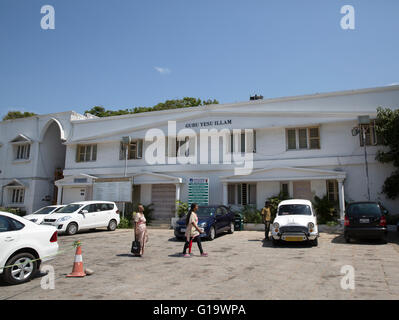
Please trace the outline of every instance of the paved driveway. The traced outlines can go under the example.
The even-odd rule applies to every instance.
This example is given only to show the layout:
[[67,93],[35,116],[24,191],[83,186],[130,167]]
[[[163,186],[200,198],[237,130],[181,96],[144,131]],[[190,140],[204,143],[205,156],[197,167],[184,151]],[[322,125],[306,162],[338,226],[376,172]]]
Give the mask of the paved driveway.
[[[26,284],[15,286],[0,285],[0,299],[399,299],[399,235],[393,231],[389,237],[390,241],[387,245],[371,242],[345,244],[342,235],[336,234],[322,233],[317,247],[293,244],[287,246],[273,247],[270,242],[262,242],[263,232],[247,231],[236,232],[232,235],[222,235],[212,242],[208,241],[203,242],[203,246],[209,254],[207,258],[199,257],[197,246],[193,245],[194,258],[183,258],[178,256],[183,246],[183,242],[173,240],[173,230],[151,229],[149,242],[144,258],[133,257],[129,254],[132,235],[130,230],[119,230],[111,232],[101,230],[70,236],[59,236],[61,254],[54,260],[49,262],[55,269],[55,290],[45,290],[40,287],[40,276]],[[93,269],[95,274],[81,278],[65,278],[66,274],[71,272],[75,252],[71,244],[79,238],[82,242],[84,267]],[[342,290],[341,285],[341,268],[345,265],[352,265],[355,271],[355,290]]]

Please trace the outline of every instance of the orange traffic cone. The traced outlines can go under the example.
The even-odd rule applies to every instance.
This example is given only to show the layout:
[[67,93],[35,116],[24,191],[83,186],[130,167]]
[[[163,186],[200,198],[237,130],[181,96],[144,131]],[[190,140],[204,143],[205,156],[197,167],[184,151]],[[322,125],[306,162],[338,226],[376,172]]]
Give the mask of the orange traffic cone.
[[76,251],[74,263],[72,273],[67,275],[67,277],[82,277],[86,276],[85,271],[84,273],[83,263],[81,246],[79,245],[78,244]]

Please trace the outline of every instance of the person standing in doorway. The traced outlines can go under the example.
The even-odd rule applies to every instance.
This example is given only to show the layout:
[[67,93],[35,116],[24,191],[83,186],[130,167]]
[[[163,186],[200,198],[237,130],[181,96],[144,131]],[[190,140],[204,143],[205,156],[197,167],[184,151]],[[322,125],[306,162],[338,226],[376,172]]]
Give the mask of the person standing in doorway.
[[269,232],[271,220],[271,215],[270,202],[266,200],[265,205],[261,212],[265,226],[265,240],[269,240]]
[[204,230],[198,227],[198,218],[196,214],[196,213],[198,209],[198,205],[194,203],[192,203],[189,211],[186,217],[186,228],[185,237],[186,239],[183,251],[183,256],[186,257],[191,257],[190,254],[187,254],[187,250],[189,246],[191,241],[196,242],[197,242],[198,247],[202,257],[207,257],[208,255],[207,253],[203,252],[200,236],[201,233],[204,233]]
[[134,223],[135,237],[136,241],[140,241],[140,256],[143,256],[144,252],[145,245],[148,240],[148,235],[146,225],[146,219],[144,215],[144,208],[142,204],[138,204],[138,212],[134,214]]

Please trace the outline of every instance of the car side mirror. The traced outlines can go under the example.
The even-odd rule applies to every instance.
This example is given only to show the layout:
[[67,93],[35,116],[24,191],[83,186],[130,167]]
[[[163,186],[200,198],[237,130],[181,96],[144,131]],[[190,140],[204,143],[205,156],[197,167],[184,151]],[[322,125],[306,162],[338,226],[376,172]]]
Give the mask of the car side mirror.
[[88,210],[81,210],[80,213],[83,214],[87,214],[88,212]]

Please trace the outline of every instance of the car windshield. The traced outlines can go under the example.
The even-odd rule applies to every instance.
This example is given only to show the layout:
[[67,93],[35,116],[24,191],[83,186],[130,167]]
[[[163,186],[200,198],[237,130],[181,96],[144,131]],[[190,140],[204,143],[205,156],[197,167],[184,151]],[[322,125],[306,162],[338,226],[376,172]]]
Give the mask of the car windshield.
[[290,215],[311,215],[311,210],[309,205],[299,204],[292,204],[288,205],[281,205],[278,210],[278,214],[279,216]]
[[216,207],[199,207],[196,213],[198,217],[207,217],[211,216],[215,213],[216,209]]
[[52,212],[55,208],[56,207],[44,207],[40,209],[33,213],[36,214],[48,214]]
[[76,211],[84,205],[78,204],[70,204],[66,206],[57,211],[57,213],[72,213]]
[[355,204],[350,204],[348,208],[346,213],[350,216],[355,216],[359,215],[366,216],[377,216],[381,215],[381,210],[378,204],[374,203],[357,203]]

